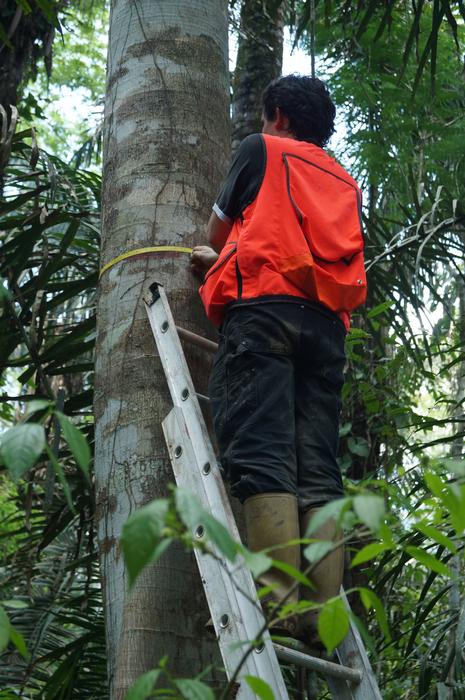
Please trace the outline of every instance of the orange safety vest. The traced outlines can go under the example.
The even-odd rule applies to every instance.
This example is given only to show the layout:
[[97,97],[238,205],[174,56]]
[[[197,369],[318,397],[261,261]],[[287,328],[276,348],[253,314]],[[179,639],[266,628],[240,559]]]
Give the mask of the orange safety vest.
[[299,297],[320,303],[337,313],[348,327],[349,312],[365,302],[366,296],[366,280],[363,257],[363,240],[361,224],[361,195],[357,184],[344,169],[322,149],[308,142],[262,134],[266,150],[265,174],[257,196],[236,220],[216,263],[210,268],[199,291],[208,317],[216,326],[221,323],[226,307],[233,302],[250,300],[262,297],[285,296]]

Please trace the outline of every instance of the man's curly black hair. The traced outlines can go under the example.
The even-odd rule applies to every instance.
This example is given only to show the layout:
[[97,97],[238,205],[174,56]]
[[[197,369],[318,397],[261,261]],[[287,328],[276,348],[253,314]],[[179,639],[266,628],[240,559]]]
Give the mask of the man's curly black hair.
[[320,79],[291,74],[272,81],[265,89],[262,96],[263,112],[267,120],[274,120],[276,115],[276,108],[280,108],[281,112],[289,119],[289,129],[294,135],[297,140],[308,141],[322,147],[326,145],[334,131],[334,122],[336,109],[325,84]]

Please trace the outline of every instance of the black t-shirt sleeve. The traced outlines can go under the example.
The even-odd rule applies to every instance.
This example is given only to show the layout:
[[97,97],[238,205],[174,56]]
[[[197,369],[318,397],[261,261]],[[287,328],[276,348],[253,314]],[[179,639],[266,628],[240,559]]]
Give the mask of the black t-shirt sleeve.
[[238,218],[246,207],[256,198],[264,177],[266,162],[266,153],[264,141],[260,134],[252,134],[244,139],[241,143],[214,205],[213,210],[220,219],[231,222]]

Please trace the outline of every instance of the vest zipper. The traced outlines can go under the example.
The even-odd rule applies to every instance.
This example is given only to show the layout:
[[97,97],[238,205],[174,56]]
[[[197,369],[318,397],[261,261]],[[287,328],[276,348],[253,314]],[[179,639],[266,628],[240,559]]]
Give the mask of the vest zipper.
[[236,256],[235,266],[236,270],[237,288],[237,295],[238,299],[241,299],[242,297],[243,279],[240,270],[237,258]]
[[226,245],[232,245],[234,246],[221,261],[216,263],[209,269],[204,278],[203,284],[205,284],[206,280],[218,269],[236,252],[237,248],[237,244],[235,241],[230,243]]
[[[303,222],[303,215],[301,211],[292,196],[290,184],[290,170],[288,161],[288,157],[291,157],[306,163],[332,176],[353,188],[355,192],[357,200],[357,210],[359,215],[360,229],[362,229],[361,224],[360,205],[359,196],[357,190],[352,183],[332,173],[328,170],[319,166],[308,160],[300,156],[294,154],[283,152],[282,157],[285,166],[286,178],[286,184],[289,198],[297,216],[300,226]],[[311,251],[313,256],[315,259],[328,264],[335,264],[342,261],[348,266],[360,251],[353,253],[349,258],[343,257],[338,260],[328,260],[316,255]]]

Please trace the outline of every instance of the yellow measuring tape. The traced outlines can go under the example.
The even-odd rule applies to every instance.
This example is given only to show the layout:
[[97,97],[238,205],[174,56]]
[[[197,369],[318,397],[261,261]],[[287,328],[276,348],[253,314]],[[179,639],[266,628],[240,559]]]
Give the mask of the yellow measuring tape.
[[112,259],[102,267],[99,273],[99,278],[108,270],[119,262],[132,257],[149,253],[175,252],[180,253],[191,254],[193,249],[188,247],[184,247],[169,245],[165,245],[163,246],[159,246],[140,248],[122,254]]

